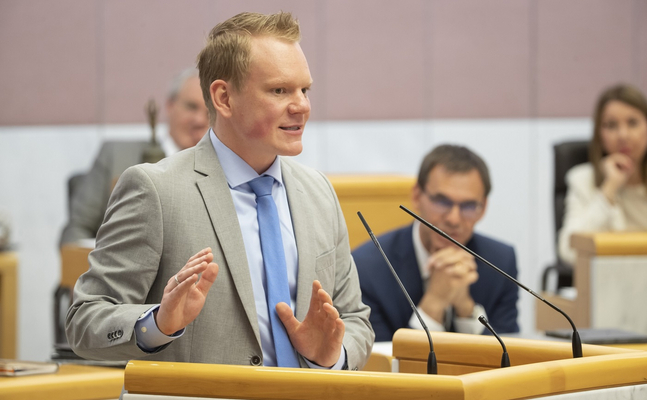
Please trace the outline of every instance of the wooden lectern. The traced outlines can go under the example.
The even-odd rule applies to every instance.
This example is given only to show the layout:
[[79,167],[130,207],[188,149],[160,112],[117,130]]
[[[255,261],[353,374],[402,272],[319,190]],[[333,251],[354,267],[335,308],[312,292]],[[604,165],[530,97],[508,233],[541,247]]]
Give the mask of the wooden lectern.
[[12,359],[16,357],[17,351],[17,324],[18,294],[17,296],[18,283],[17,279],[18,275],[18,259],[16,253],[2,251],[0,254],[0,358]]
[[[604,232],[600,233],[584,233],[572,234],[571,245],[578,252],[574,270],[574,286],[577,291],[576,298],[565,298],[555,294],[543,293],[543,297],[550,301],[567,313],[571,317],[578,328],[617,328],[640,333],[647,334],[647,315],[643,310],[643,306],[647,301],[647,293],[644,289],[647,281],[647,232]],[[556,329],[570,328],[568,321],[537,299],[536,304],[536,328],[541,331]]]
[[412,222],[412,218],[400,209],[399,205],[411,206],[411,197],[412,189],[416,182],[415,177],[402,175],[365,175],[331,175],[327,176],[333,186],[339,200],[340,206],[346,221],[351,249],[371,239],[358,217],[356,212],[361,211],[375,234],[377,235]]
[[412,373],[424,369],[428,351],[426,335],[422,331],[400,330],[395,334],[393,345],[395,361],[401,373],[312,370],[161,362],[131,361],[125,369],[125,400],[150,399],[179,399],[183,396],[240,399],[345,399],[353,400],[410,399],[521,399],[583,391],[583,396],[604,388],[620,388],[632,385],[647,391],[647,353],[647,352],[584,345],[584,358],[571,359],[570,343],[505,338],[513,367],[502,369],[498,367],[501,357],[500,347],[495,338],[487,336],[440,333],[433,333],[435,351],[439,361],[439,375],[427,375]]

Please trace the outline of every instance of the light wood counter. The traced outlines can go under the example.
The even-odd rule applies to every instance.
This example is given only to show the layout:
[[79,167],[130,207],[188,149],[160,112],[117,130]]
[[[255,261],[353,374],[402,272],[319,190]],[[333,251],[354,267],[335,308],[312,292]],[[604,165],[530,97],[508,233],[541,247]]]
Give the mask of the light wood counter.
[[[570,316],[578,328],[613,327],[643,333],[647,333],[629,326],[618,326],[610,321],[622,319],[621,313],[632,314],[628,307],[642,302],[641,295],[644,291],[645,282],[642,275],[647,274],[647,232],[604,232],[600,233],[581,233],[573,234],[570,241],[572,246],[578,253],[574,269],[573,284],[578,293],[575,300],[544,292],[542,296],[560,308]],[[570,328],[567,320],[540,301],[536,299],[536,328],[541,331]],[[609,311],[618,311],[618,318],[604,318],[603,314]],[[606,300],[620,299],[614,303],[603,304]],[[637,326],[639,321],[635,320],[631,323]],[[611,309],[603,310],[600,305]],[[617,303],[625,303],[621,308]],[[643,317],[642,326],[646,325]],[[605,280],[601,285],[600,279]]]
[[357,215],[358,210],[363,215],[373,231],[377,235],[412,222],[412,218],[398,207],[402,205],[411,208],[411,192],[416,180],[414,176],[398,175],[330,175],[328,177],[337,195],[347,225],[351,249],[370,239]]
[[73,289],[79,276],[89,270],[88,254],[94,249],[72,245],[64,245],[61,249],[61,280],[60,285],[68,288]]
[[[131,395],[168,396],[189,396],[215,398],[275,399],[327,399],[350,400],[415,399],[523,399],[567,393],[645,384],[647,380],[647,352],[584,345],[584,358],[572,359],[569,343],[506,338],[512,364],[510,368],[498,368],[501,352],[499,344],[494,337],[434,332],[434,343],[439,362],[460,368],[449,374],[439,366],[439,375],[408,373],[394,373],[355,371],[337,371],[141,361],[131,361],[126,368],[125,387]],[[399,330],[394,337],[394,354],[401,368],[407,356],[410,361],[423,363],[429,351],[426,336],[423,331]]]
[[124,380],[124,370],[120,368],[113,368],[66,364],[62,364],[56,374],[48,374],[17,377],[0,377],[0,400],[31,400],[35,399],[56,400],[85,400],[116,399],[120,396]]
[[16,253],[12,252],[0,252],[0,358],[13,359],[16,357],[17,342],[17,310],[18,306],[17,283],[17,275],[18,259]]

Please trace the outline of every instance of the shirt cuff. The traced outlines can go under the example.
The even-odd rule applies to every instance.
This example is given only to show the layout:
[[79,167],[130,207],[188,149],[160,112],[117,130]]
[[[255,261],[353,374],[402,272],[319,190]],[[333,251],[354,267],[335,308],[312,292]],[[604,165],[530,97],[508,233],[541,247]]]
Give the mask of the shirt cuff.
[[488,318],[482,305],[475,303],[471,317],[454,317],[454,325],[456,332],[460,333],[475,334],[482,334],[485,328],[478,320],[478,316],[482,315]]
[[[482,334],[484,327],[478,320],[478,316],[483,315],[487,317],[484,309],[482,305],[475,303],[472,315],[469,317],[454,317],[454,327],[458,333]],[[437,331],[439,332],[446,331],[445,326],[428,315],[418,306],[418,312],[430,331]],[[414,312],[409,321],[409,326],[413,329],[424,329]],[[445,313],[447,316],[449,313]]]
[[344,366],[346,363],[346,351],[343,345],[342,346],[342,350],[339,357],[338,361],[331,367],[324,367],[314,363],[310,361],[306,358],[304,356],[304,359],[309,367],[313,369],[319,369],[338,370],[342,370]]
[[153,353],[157,351],[159,347],[163,346],[182,336],[185,332],[185,328],[181,329],[169,337],[160,331],[156,324],[154,316],[154,312],[159,309],[160,305],[155,305],[141,315],[135,325],[136,343],[144,352]]
[[[430,331],[436,331],[441,332],[446,330],[443,324],[437,321],[427,314],[419,307],[417,307],[418,312],[427,327]],[[409,321],[409,327],[413,329],[423,329],[422,325],[418,319],[415,313],[413,313]]]

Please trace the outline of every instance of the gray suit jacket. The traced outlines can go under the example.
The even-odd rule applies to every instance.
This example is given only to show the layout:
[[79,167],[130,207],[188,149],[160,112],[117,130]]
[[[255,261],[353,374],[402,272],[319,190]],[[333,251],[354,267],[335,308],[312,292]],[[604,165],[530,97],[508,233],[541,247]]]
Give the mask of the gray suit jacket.
[[[85,358],[117,360],[140,358],[172,361],[248,365],[262,357],[259,331],[250,275],[241,231],[225,175],[207,134],[198,145],[152,165],[142,164],[126,170],[115,187],[103,224],[99,230],[96,249],[89,255],[90,270],[79,278],[74,290],[74,302],[67,315],[66,330],[69,342],[75,352]],[[296,317],[302,321],[308,310],[313,280],[318,279],[331,297],[345,324],[344,344],[349,368],[362,368],[368,356],[374,336],[368,320],[370,309],[362,303],[356,267],[350,254],[346,225],[332,186],[322,174],[282,157],[281,166],[296,237],[299,261],[296,310]],[[134,327],[139,316],[153,304],[159,303],[166,283],[195,253],[209,245],[220,271],[201,313],[187,328],[183,336],[153,355],[147,355],[137,346]]]
[[103,219],[114,182],[128,167],[142,163],[142,155],[149,142],[139,141],[111,141],[103,144],[91,170],[82,178],[78,187],[74,188],[71,199],[69,220],[62,233],[60,240],[60,245],[87,238],[95,238]]

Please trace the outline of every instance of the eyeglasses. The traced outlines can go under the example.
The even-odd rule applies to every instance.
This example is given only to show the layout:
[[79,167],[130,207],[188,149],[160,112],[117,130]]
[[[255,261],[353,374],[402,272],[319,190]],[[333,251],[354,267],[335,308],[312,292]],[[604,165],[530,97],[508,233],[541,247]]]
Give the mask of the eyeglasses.
[[432,211],[442,215],[448,214],[455,206],[459,207],[461,217],[467,220],[473,220],[478,218],[483,209],[483,205],[481,202],[475,201],[455,202],[452,200],[441,194],[432,194],[425,192],[423,192],[430,201],[432,206]]

